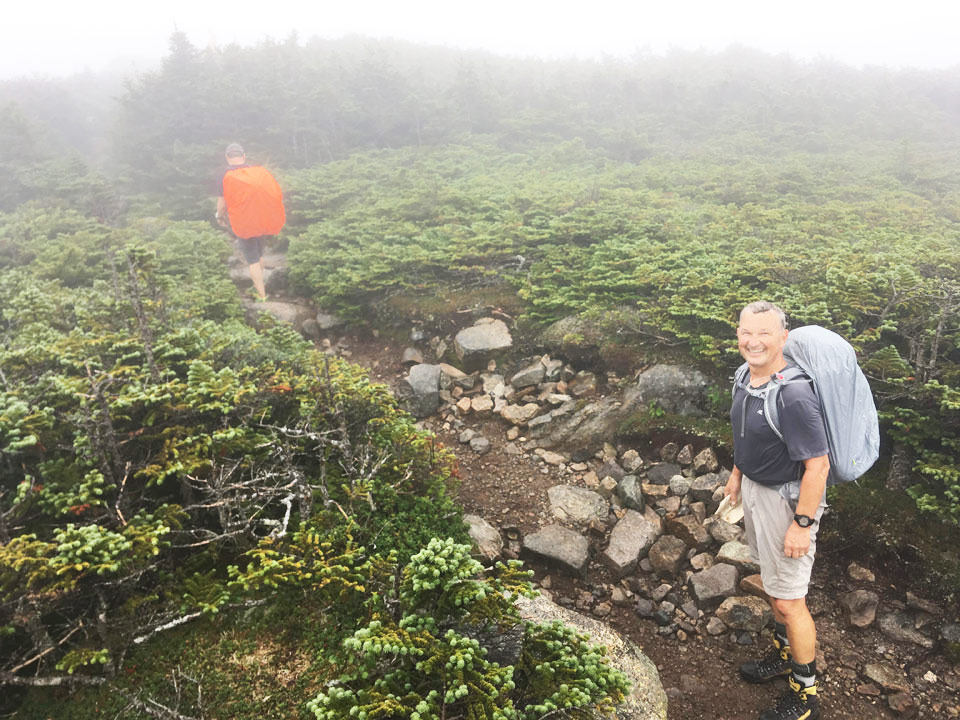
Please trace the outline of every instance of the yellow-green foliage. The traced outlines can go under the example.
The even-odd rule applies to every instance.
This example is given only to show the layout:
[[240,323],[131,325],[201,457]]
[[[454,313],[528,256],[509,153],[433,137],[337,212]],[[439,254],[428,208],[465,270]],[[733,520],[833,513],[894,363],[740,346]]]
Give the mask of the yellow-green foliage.
[[373,619],[344,641],[348,671],[307,705],[318,720],[333,720],[346,717],[423,720],[462,717],[477,720],[533,720],[557,710],[569,717],[592,718],[594,710],[610,713],[629,686],[624,676],[604,663],[603,650],[586,644],[587,638],[564,628],[560,623],[548,625],[524,624],[517,665],[500,665],[487,659],[487,650],[468,631],[504,632],[521,623],[513,603],[518,594],[533,595],[526,574],[515,561],[487,570],[470,556],[469,546],[435,538],[403,568],[399,588],[389,589]]

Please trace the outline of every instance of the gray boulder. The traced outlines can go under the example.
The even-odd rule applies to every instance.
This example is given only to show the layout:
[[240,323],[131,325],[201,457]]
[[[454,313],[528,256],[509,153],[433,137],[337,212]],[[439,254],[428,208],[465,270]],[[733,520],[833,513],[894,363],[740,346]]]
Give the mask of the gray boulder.
[[673,477],[681,474],[681,469],[676,463],[661,462],[651,467],[647,473],[647,480],[649,484],[668,485]]
[[586,617],[556,605],[542,595],[532,599],[520,597],[515,605],[524,620],[544,624],[559,620],[579,632],[588,634],[593,644],[606,646],[609,664],[624,673],[630,682],[631,688],[622,704],[618,705],[613,715],[614,720],[667,720],[667,699],[655,665],[642,652],[638,646],[598,620]]
[[655,402],[669,413],[691,416],[705,416],[707,379],[700,372],[684,366],[668,365],[657,365],[640,374],[635,388],[631,388],[629,399],[631,403],[648,406],[650,402]]
[[737,594],[738,573],[734,566],[723,563],[719,563],[693,575],[690,580],[691,593],[702,607]]
[[747,545],[737,541],[731,541],[723,544],[717,555],[717,561],[721,563],[726,563],[735,566],[743,573],[748,575],[760,572],[760,567],[751,557],[750,550]]
[[514,388],[519,389],[537,385],[543,381],[546,373],[546,369],[543,363],[539,359],[536,362],[517,371],[512,377],[510,383]]
[[465,513],[464,520],[468,526],[468,534],[476,545],[481,556],[490,561],[496,560],[501,555],[503,548],[503,541],[499,532],[489,523],[480,516]]
[[669,482],[669,490],[672,495],[682,498],[689,491],[691,484],[691,479],[685,477],[681,475],[674,475]]
[[614,573],[617,578],[622,578],[634,570],[640,558],[649,550],[660,534],[659,529],[652,525],[639,513],[629,509],[617,523],[610,535],[608,547],[602,556],[602,560]]
[[924,635],[915,628],[915,622],[913,617],[909,612],[897,611],[880,616],[878,624],[882,632],[889,637],[900,642],[911,643],[927,648],[932,648],[934,644],[932,639]]
[[321,310],[316,313],[315,318],[320,330],[326,331],[340,327],[344,325],[344,321],[334,314]]
[[738,541],[743,537],[744,531],[737,525],[731,524],[717,518],[713,518],[706,523],[705,526],[712,538],[722,545],[728,542]]
[[457,333],[454,340],[454,349],[463,366],[469,370],[485,368],[490,360],[498,358],[505,352],[512,348],[513,342],[506,324],[502,320],[487,318],[483,318],[474,325]]
[[543,421],[529,431],[528,436],[531,440],[530,447],[556,448],[554,447],[597,449],[611,437],[615,436],[620,420],[621,402],[614,397],[606,397],[578,408],[576,401],[571,401],[549,412],[549,421]]
[[548,497],[551,507],[552,514],[561,521],[583,524],[589,524],[592,520],[606,519],[609,509],[609,502],[597,493],[587,489],[566,485],[556,485],[548,489]]
[[550,563],[562,569],[581,576],[586,569],[589,561],[589,542],[585,537],[573,531],[559,525],[549,525],[535,533],[524,537],[522,547],[524,553]]
[[399,383],[397,394],[402,406],[415,417],[426,417],[437,411],[440,403],[439,391],[441,370],[438,366],[429,364],[419,364],[412,367],[407,376]]

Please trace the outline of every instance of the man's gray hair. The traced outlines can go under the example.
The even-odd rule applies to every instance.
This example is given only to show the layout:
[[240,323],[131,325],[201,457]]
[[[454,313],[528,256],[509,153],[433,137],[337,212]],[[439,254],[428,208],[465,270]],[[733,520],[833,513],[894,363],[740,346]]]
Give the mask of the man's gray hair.
[[741,318],[745,312],[750,312],[754,314],[759,314],[768,312],[772,312],[776,314],[779,320],[782,329],[788,329],[788,323],[786,315],[784,311],[773,303],[766,301],[756,301],[749,304],[740,312]]

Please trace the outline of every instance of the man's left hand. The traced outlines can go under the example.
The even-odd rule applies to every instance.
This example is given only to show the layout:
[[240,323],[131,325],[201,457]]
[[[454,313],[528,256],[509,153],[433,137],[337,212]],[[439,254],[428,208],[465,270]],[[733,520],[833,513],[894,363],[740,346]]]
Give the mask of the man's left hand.
[[809,550],[810,544],[810,532],[809,528],[802,528],[793,521],[789,527],[786,533],[784,541],[784,553],[787,557],[798,558],[806,555]]

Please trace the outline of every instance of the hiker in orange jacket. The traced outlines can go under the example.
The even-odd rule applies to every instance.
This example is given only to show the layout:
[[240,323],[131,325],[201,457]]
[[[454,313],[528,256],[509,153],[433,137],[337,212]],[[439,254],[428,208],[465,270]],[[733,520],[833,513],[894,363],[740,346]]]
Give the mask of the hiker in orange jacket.
[[[225,149],[225,156],[228,166],[222,175],[216,211],[216,220],[223,228],[229,226],[248,265],[252,281],[260,302],[266,301],[266,296],[262,259],[265,237],[278,233],[285,221],[285,216],[280,189],[272,175],[263,168],[247,164],[244,148],[236,143],[232,143]],[[249,168],[247,172],[236,172]]]

